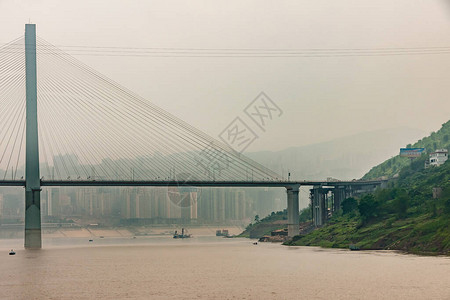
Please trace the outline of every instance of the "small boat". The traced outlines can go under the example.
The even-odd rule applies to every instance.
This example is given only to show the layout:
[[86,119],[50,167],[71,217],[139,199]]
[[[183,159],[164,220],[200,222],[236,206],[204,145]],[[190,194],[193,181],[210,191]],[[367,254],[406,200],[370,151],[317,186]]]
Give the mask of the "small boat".
[[219,230],[221,229],[217,230],[216,231],[216,236],[221,236],[228,237],[229,235],[229,233],[227,229]]
[[16,253],[12,248],[11,251],[10,250],[9,255],[15,255]]
[[178,230],[177,232],[176,230],[173,236],[173,238],[190,238],[191,236],[192,235],[187,233],[187,232],[188,231],[183,228],[182,229],[182,230],[181,234],[178,234]]
[[349,249],[352,251],[358,251],[361,249],[359,247],[353,244],[351,244],[350,246],[349,244]]

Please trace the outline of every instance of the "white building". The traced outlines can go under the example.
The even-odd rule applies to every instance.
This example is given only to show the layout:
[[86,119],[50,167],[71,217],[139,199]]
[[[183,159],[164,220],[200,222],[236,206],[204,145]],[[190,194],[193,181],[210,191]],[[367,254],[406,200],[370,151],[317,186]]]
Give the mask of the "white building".
[[445,162],[448,158],[448,150],[446,149],[439,149],[429,155],[429,165],[432,166],[439,166],[445,163]]

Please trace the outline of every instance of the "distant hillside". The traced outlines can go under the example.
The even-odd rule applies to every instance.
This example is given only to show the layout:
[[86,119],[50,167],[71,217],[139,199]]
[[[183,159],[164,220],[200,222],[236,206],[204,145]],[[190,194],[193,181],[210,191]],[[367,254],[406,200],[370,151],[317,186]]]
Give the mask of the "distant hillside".
[[[427,153],[431,153],[437,149],[441,149],[443,148],[450,149],[450,121],[448,121],[442,125],[441,129],[436,132],[434,132],[429,136],[423,138],[417,142],[413,144],[403,145],[403,147],[425,148]],[[378,178],[384,176],[391,177],[398,173],[403,167],[407,166],[410,162],[409,158],[401,157],[398,155],[395,156],[374,167],[366,174],[363,177],[363,179],[373,179]],[[397,153],[399,151],[397,148]]]
[[[255,219],[254,223],[250,223],[242,233],[237,237],[260,238],[265,235],[271,235],[271,231],[282,229],[287,229],[287,210],[286,210],[276,212],[272,212],[271,214],[260,220],[258,215]],[[306,227],[310,227],[311,208],[306,208],[301,211],[299,218],[300,224]]]
[[364,174],[373,166],[398,153],[398,149],[408,143],[412,140],[416,140],[425,134],[421,130],[406,128],[392,129],[361,133],[351,136],[341,138],[326,142],[300,147],[295,147],[275,152],[262,152],[246,153],[247,156],[259,162],[287,178],[288,171],[291,173],[292,179],[310,179],[322,180],[328,177],[333,177],[341,180],[359,178]]
[[280,229],[287,228],[287,210],[282,211],[274,212],[270,215],[266,217],[259,221],[259,216],[256,217],[254,223],[250,223],[246,228],[238,237],[259,238],[265,235],[270,235],[271,231]]

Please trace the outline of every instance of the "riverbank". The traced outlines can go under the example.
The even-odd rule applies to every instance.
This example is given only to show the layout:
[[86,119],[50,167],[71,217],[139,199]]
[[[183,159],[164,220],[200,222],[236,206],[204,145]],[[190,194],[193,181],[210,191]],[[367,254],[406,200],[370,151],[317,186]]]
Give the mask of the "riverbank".
[[450,255],[450,221],[447,217],[437,218],[432,218],[426,215],[421,216],[398,220],[391,218],[362,226],[358,217],[343,216],[335,218],[322,228],[319,228],[306,235],[300,235],[283,244],[290,246],[317,246],[327,248],[344,248],[348,249],[351,244],[362,250],[398,250],[407,253],[423,255]]
[[[450,160],[441,166],[424,169],[423,157],[414,161],[408,166],[402,169],[396,179],[390,181],[388,188],[376,190],[373,194],[367,194],[357,198],[346,198],[341,204],[341,209],[335,213],[323,226],[309,232],[302,232],[302,225],[300,235],[283,244],[293,246],[316,246],[328,248],[344,248],[348,249],[351,244],[355,249],[368,250],[399,250],[408,253],[424,255],[450,255]],[[249,225],[241,235],[250,237],[259,238],[269,230],[275,230],[282,225],[276,218],[285,218],[285,212],[280,212]],[[311,217],[311,208],[307,208],[300,213],[300,219],[305,216]]]
[[322,227],[306,235],[299,235],[285,245],[304,246],[318,246],[332,248],[348,248],[350,244],[363,249],[390,250],[400,250],[409,253],[425,255],[450,255],[450,160],[438,167],[424,168],[424,157],[411,162],[409,166],[403,168],[396,179],[391,181],[389,188],[378,190],[371,194],[364,195],[358,199],[348,198],[342,202],[342,210],[334,216]]
[[[102,227],[98,228],[91,226],[71,228],[42,228],[42,234],[43,238],[84,238],[117,237],[150,236],[172,236],[175,230],[181,231],[181,225],[177,226],[173,226],[135,226],[115,228]],[[193,226],[189,227],[185,227],[193,236],[215,236],[216,230],[219,229],[227,229],[230,235],[235,235],[241,233],[244,228],[237,226]],[[23,226],[17,226],[13,228],[8,227],[4,228],[0,225],[0,239],[12,239],[23,238],[24,232]]]

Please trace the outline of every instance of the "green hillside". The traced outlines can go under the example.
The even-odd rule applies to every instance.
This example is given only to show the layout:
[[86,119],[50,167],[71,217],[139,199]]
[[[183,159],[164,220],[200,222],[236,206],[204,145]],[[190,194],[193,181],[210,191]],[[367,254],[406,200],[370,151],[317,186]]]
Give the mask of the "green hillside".
[[[351,198],[344,200],[341,213],[335,216],[324,226],[306,235],[296,237],[286,244],[292,245],[346,248],[353,244],[362,249],[380,249],[403,250],[411,253],[426,254],[441,254],[450,255],[450,160],[438,167],[423,168],[423,161],[419,160],[403,168],[399,173],[398,179],[390,183],[390,187],[364,196],[360,199]],[[433,197],[433,191],[437,187],[440,191],[439,197]],[[448,122],[444,127],[448,127]]]
[[238,237],[256,238],[260,238],[264,235],[270,235],[271,231],[280,229],[287,228],[287,210],[282,211],[274,212],[268,216],[260,220],[259,216],[255,216],[254,222],[249,224],[246,228]]
[[[372,194],[367,194],[359,198],[349,198],[344,200],[340,211],[334,215],[329,222],[322,227],[308,233],[302,234],[285,243],[286,245],[303,246],[315,246],[339,248],[347,248],[351,245],[362,250],[369,249],[380,249],[399,250],[419,254],[439,254],[450,255],[450,160],[438,167],[423,168],[428,154],[412,161],[408,159],[397,156],[373,168],[364,178],[369,179],[384,176],[391,178],[388,183],[388,188],[378,190]],[[407,147],[425,147],[429,153],[440,148],[450,148],[450,122],[446,122],[439,131]],[[284,212],[279,212],[249,225],[247,229],[242,235],[256,237],[266,234],[269,230],[284,226],[279,221],[287,218]],[[306,209],[301,214],[301,221],[308,221],[310,215],[310,210]]]
[[[431,135],[420,140],[413,144],[405,145],[406,147],[421,148],[425,148],[427,153],[431,153],[437,149],[450,149],[450,121],[448,121],[442,125],[441,129],[436,132],[431,133]],[[390,178],[399,173],[402,168],[408,166],[410,163],[410,159],[405,157],[401,157],[397,155],[374,167],[366,174],[361,178],[367,180],[379,178],[385,176]],[[422,160],[423,163],[428,154],[424,154]]]

